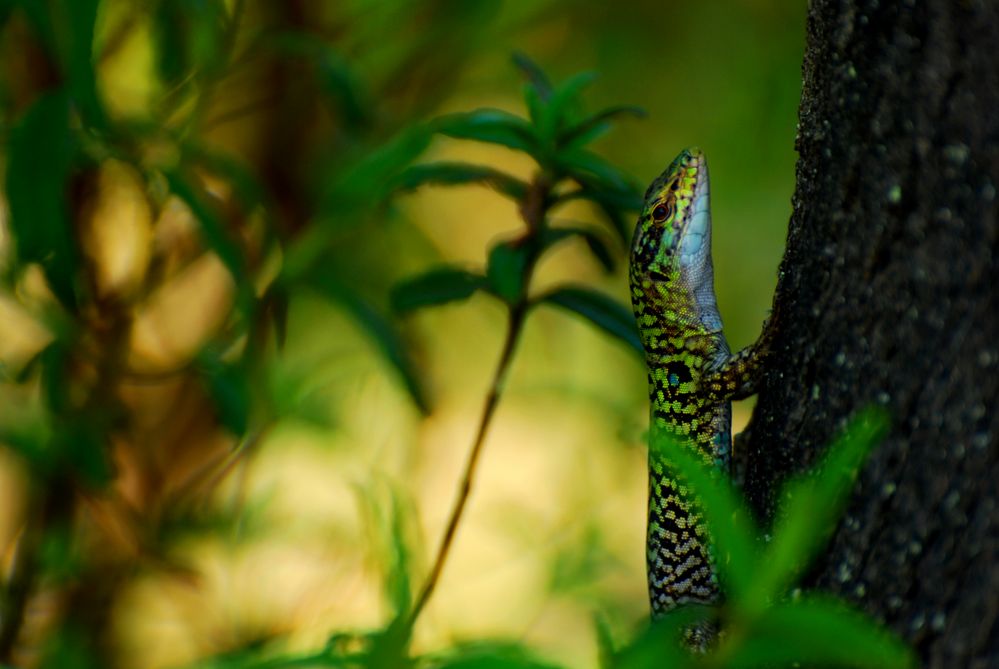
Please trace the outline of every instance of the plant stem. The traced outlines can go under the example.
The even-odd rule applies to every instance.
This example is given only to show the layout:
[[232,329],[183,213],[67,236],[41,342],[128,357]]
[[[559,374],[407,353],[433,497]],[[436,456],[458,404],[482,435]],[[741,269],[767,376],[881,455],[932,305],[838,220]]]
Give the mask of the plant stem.
[[417,598],[404,628],[407,638],[417,619],[422,612],[435,589],[446,561],[470,493],[474,476],[487,432],[502,393],[514,351],[522,330],[527,308],[526,303],[520,302],[511,307],[505,341],[482,412],[477,433],[465,465],[463,476],[432,568]]

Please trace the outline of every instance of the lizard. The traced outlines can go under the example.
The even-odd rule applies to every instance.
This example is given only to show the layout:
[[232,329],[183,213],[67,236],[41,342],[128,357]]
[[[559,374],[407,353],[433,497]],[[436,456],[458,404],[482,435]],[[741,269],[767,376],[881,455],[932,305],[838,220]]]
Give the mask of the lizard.
[[[631,302],[645,353],[650,401],[649,497],[646,554],[649,595],[653,620],[686,603],[716,605],[722,600],[706,528],[696,503],[682,483],[669,471],[668,454],[655,449],[656,435],[665,433],[693,445],[706,461],[730,475],[732,451],[731,401],[755,394],[765,359],[771,350],[772,317],[757,342],[733,354],[725,338],[715,296],[711,252],[711,221],[707,159],[699,148],[684,149],[648,188],[634,233],[629,266]],[[711,623],[686,630],[687,643],[703,649],[717,631]]]

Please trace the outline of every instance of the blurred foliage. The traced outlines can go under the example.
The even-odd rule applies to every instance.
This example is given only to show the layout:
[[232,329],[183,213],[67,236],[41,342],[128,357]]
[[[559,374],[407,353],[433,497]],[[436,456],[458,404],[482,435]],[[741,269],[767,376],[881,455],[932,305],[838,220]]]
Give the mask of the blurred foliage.
[[[799,3],[737,2],[726,10],[671,8],[674,25],[663,25],[660,3],[588,7],[565,1],[0,0],[0,663],[41,667],[564,666],[555,644],[495,641],[514,632],[410,638],[414,597],[426,571],[422,518],[426,501],[407,486],[443,398],[472,392],[443,389],[429,361],[448,330],[423,308],[468,299],[469,311],[492,299],[509,317],[503,381],[515,347],[525,361],[537,348],[536,331],[573,356],[559,310],[625,344],[606,368],[589,358],[596,388],[620,377],[620,396],[600,395],[601,410],[614,416],[608,435],[629,431],[645,409],[639,346],[620,280],[639,189],[628,173],[656,174],[677,146],[697,142],[714,158],[722,311],[733,316],[737,342],[755,330],[766,304],[787,215],[801,32]],[[565,500],[565,537],[552,556],[541,599],[575,602],[609,659],[645,614],[641,576],[621,565],[620,553],[640,555],[605,536],[608,525],[640,526],[636,518],[597,518],[578,499]],[[459,240],[492,239],[472,258],[439,240],[453,233],[435,213],[421,218],[418,201],[433,186],[485,186]],[[758,51],[752,59],[698,59],[701,72],[676,59],[734,44]],[[300,442],[363,445],[321,452],[333,462],[296,465]],[[498,197],[519,215],[519,228],[477,215]],[[346,487],[349,511],[331,519],[315,510]],[[599,71],[552,80],[514,44],[556,71],[578,72],[582,61]],[[637,453],[609,437],[606,463]],[[265,554],[264,566],[239,582],[240,562]],[[290,583],[304,583],[292,610],[277,605]],[[761,161],[771,168],[751,180],[727,177]],[[501,331],[493,305],[482,306],[485,333]],[[725,267],[750,267],[760,281],[735,281]],[[451,153],[473,143],[508,153]],[[380,444],[380,428],[403,444],[390,452]],[[655,124],[638,107],[585,100],[642,101]],[[358,582],[378,585],[375,605]],[[328,636],[327,644],[301,633],[306,627]],[[595,657],[574,640],[574,658]],[[506,94],[522,81],[523,103]]]

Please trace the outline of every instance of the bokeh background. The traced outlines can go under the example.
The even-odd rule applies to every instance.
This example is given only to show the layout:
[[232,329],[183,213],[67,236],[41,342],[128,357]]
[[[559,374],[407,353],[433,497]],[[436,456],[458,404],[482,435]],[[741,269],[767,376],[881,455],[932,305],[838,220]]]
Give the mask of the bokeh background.
[[[485,187],[431,187],[382,199],[378,173],[356,169],[399,133],[442,114],[490,106],[526,116],[513,51],[527,53],[556,82],[585,69],[599,75],[583,96],[591,110],[625,102],[646,108],[646,119],[624,119],[592,148],[644,185],[683,147],[695,143],[707,151],[712,177],[716,290],[732,348],[751,343],[768,311],[790,210],[805,3],[775,0],[735,0],[727,3],[435,0],[424,2],[195,1],[2,2],[4,202],[0,232],[4,280],[0,302],[0,439],[0,547],[8,612],[20,568],[28,563],[33,578],[12,657],[19,663],[58,666],[181,667],[228,653],[303,653],[323,647],[331,634],[383,629],[393,615],[393,594],[422,583],[442,533],[502,344],[506,311],[488,294],[404,316],[391,312],[388,295],[396,282],[445,262],[481,270],[490,246],[523,228],[515,205]],[[414,653],[434,653],[471,640],[509,638],[566,667],[597,666],[596,618],[618,639],[628,639],[647,617],[644,569],[646,388],[643,363],[633,351],[570,313],[541,308],[531,312],[487,440],[469,505],[437,590],[415,629]],[[46,197],[11,174],[33,156],[29,114],[38,100],[63,88],[74,100],[64,131],[80,154],[55,182],[70,250],[28,253],[27,229],[47,230],[30,203]],[[590,286],[627,304],[625,249],[615,244],[616,271],[607,273],[576,239],[547,254],[536,271],[531,293],[568,282]],[[437,136],[417,159],[475,161],[530,179],[532,160],[507,148]],[[557,212],[565,220],[602,221],[596,209],[580,203]],[[198,192],[210,213],[193,211],[184,185]],[[744,425],[750,407],[739,404],[735,423]],[[39,148],[39,175],[52,173]]]

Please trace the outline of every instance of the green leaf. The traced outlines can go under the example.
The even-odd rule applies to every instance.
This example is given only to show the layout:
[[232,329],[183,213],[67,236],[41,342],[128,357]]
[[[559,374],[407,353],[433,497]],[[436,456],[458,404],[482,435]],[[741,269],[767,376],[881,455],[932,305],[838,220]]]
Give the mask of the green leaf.
[[798,577],[829,538],[837,523],[861,465],[885,433],[888,423],[887,415],[881,410],[869,409],[860,413],[849,425],[840,438],[833,443],[820,463],[807,475],[793,479],[784,488],[780,513],[774,527],[774,534],[754,584],[755,598],[759,600],[778,597]]
[[830,666],[863,669],[907,669],[917,666],[917,660],[912,650],[870,618],[831,598],[808,596],[795,601],[769,607],[754,623],[746,639],[732,654],[726,667],[739,668],[798,666]]
[[513,304],[521,298],[524,288],[524,274],[527,263],[527,248],[516,240],[497,244],[490,251],[488,259],[487,274],[488,283],[494,293],[508,304]]
[[251,409],[251,387],[248,377],[247,368],[242,360],[231,362],[224,360],[220,350],[210,346],[202,352],[198,359],[198,369],[215,405],[220,423],[237,437],[243,436],[248,428]]
[[237,290],[237,301],[241,311],[250,312],[253,304],[252,284],[248,276],[245,259],[240,246],[232,237],[223,222],[206,200],[202,190],[193,184],[179,170],[173,169],[163,172],[172,193],[185,202],[198,222],[203,237],[207,245],[218,257],[232,276]]
[[557,306],[582,316],[602,330],[623,342],[644,357],[644,350],[637,329],[632,311],[614,299],[593,290],[581,287],[562,287],[542,295],[534,300],[533,304],[549,304]]
[[555,200],[555,205],[578,199],[591,201],[597,206],[608,220],[617,236],[625,247],[630,246],[632,231],[634,227],[634,221],[626,216],[626,213],[638,211],[643,205],[643,200],[637,190],[631,189],[624,191],[603,190],[598,186],[585,187],[559,195]]
[[565,126],[570,125],[582,106],[580,96],[582,89],[592,83],[596,77],[595,72],[582,72],[574,75],[558,86],[545,107],[542,115],[538,133],[546,145],[554,146],[557,138]]
[[392,289],[391,302],[394,310],[403,313],[430,306],[435,306],[466,299],[476,291],[486,287],[487,283],[485,276],[454,267],[441,267],[399,283]]
[[521,52],[514,52],[512,59],[514,63],[522,72],[526,78],[530,88],[536,95],[539,100],[543,102],[547,102],[553,94],[553,88],[548,78],[537,64],[525,54]]
[[329,272],[318,272],[308,278],[315,288],[324,296],[340,305],[369,336],[386,361],[391,365],[399,376],[414,403],[423,414],[429,414],[429,405],[414,364],[400,335],[396,332],[388,318],[381,313],[354,291],[345,286]]
[[434,656],[423,656],[420,665],[429,669],[557,669],[556,665],[544,662],[534,657],[528,648],[517,643],[496,641],[478,641],[460,644]]
[[329,184],[323,194],[322,210],[329,220],[341,219],[353,212],[378,205],[391,191],[392,185],[402,171],[426,149],[431,139],[430,129],[424,126],[412,126],[401,131],[380,146],[367,150],[348,165],[339,167],[330,177]]
[[450,114],[435,120],[435,127],[438,132],[454,138],[478,140],[484,142],[498,144],[536,156],[539,152],[538,144],[531,126],[522,118],[499,109],[481,109],[470,112]]
[[10,212],[10,230],[16,242],[18,264],[37,262],[42,266],[52,291],[64,306],[71,308],[77,303],[76,286],[79,256],[66,202],[66,190],[78,149],[75,137],[70,128],[70,102],[65,92],[57,91],[42,95],[28,110],[18,124],[11,130],[6,175],[6,190]]
[[647,115],[643,108],[629,105],[622,105],[609,108],[590,116],[560,132],[557,139],[558,147],[577,148],[589,143],[609,131],[612,126],[611,121],[621,116],[632,116],[638,118],[643,118]]
[[569,227],[546,228],[542,234],[542,242],[543,248],[548,248],[566,239],[577,236],[583,239],[590,251],[607,272],[613,272],[615,265],[614,256],[600,233],[590,227],[573,226]]
[[425,185],[451,185],[480,184],[489,186],[514,200],[520,200],[524,198],[528,188],[526,183],[517,178],[490,167],[458,162],[436,162],[411,166],[401,173],[394,182],[394,187],[401,190],[410,190]]
[[631,179],[610,163],[593,152],[583,149],[575,149],[559,152],[559,163],[562,168],[583,187],[598,191],[607,191],[619,193],[637,193],[638,189]]
[[690,605],[676,608],[651,624],[629,645],[616,654],[615,661],[610,665],[618,669],[648,669],[654,667],[668,667],[672,669],[685,669],[696,665],[694,656],[683,647],[683,632],[693,624],[713,618],[713,608],[699,605]]
[[680,441],[670,433],[659,430],[650,434],[650,453],[659,454],[679,479],[687,484],[699,501],[712,542],[715,566],[724,590],[731,600],[742,601],[751,590],[759,568],[756,544],[757,529],[747,508],[725,474],[717,468],[705,462],[705,455],[690,444]]

